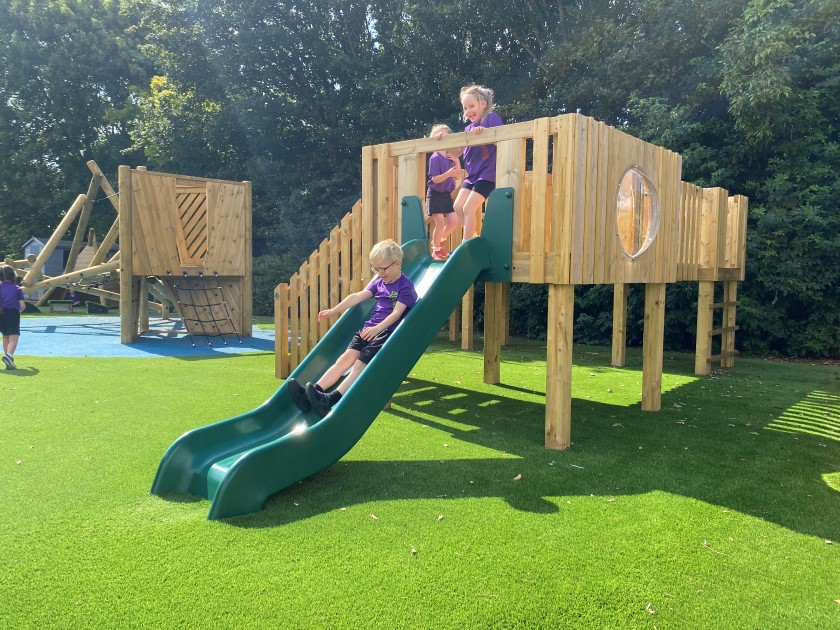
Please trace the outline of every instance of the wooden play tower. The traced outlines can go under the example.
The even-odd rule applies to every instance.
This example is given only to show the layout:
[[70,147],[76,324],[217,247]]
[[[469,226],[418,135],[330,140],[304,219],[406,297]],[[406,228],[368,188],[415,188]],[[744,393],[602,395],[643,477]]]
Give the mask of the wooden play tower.
[[[252,336],[252,314],[251,182],[237,182],[152,172],[143,168],[119,167],[119,192],[115,191],[94,161],[88,163],[92,178],[87,193],[77,197],[38,256],[6,262],[25,272],[22,286],[25,292],[46,289],[38,304],[45,304],[53,290],[70,288],[119,304],[121,343],[130,343],[149,328],[149,307],[166,315],[169,303],[177,311],[188,333],[208,337],[222,335]],[[87,230],[96,196],[101,189],[117,215],[101,244],[82,249],[83,236]],[[42,270],[64,235],[71,230],[77,219],[75,234],[63,275],[46,277]],[[118,240],[119,252],[110,253]]]
[[[514,189],[513,282],[549,285],[545,441],[548,448],[566,449],[570,445],[574,288],[577,284],[613,284],[614,290],[612,364],[624,366],[627,290],[629,284],[644,284],[645,302],[641,409],[651,411],[660,410],[666,284],[682,281],[698,282],[697,374],[707,374],[713,361],[733,365],[737,282],[744,279],[747,199],[720,188],[704,189],[681,181],[681,155],[641,140],[585,116],[572,114],[487,129],[479,136],[463,133],[448,135],[438,141],[427,138],[365,147],[362,151],[362,199],[291,278],[275,290],[277,376],[284,379],[328,329],[326,322],[317,323],[317,311],[336,305],[347,293],[361,289],[372,275],[366,260],[372,244],[384,238],[400,239],[400,201],[410,194],[424,199],[427,155],[439,149],[494,143],[497,148],[497,186]],[[484,340],[484,382],[501,383],[500,358],[508,327],[509,284],[487,282],[485,293]],[[449,322],[452,337],[460,329],[463,347],[472,348],[472,290],[462,301],[460,327],[456,312]],[[715,285],[723,281],[723,300],[715,302]],[[720,351],[712,356],[713,340],[718,336]]]

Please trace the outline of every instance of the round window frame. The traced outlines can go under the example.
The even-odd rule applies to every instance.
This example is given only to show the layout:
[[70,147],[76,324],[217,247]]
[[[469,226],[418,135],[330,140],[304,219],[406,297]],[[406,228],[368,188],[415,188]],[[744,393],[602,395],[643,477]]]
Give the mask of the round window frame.
[[[632,164],[624,170],[616,186],[615,201],[615,234],[622,252],[630,260],[634,261],[647,252],[658,234],[661,223],[662,205],[656,188],[643,168],[637,164]],[[623,181],[631,172],[635,172],[641,179],[645,190],[651,197],[652,209],[649,225],[644,241],[636,253],[628,252],[621,237],[621,233],[619,225],[619,197]]]

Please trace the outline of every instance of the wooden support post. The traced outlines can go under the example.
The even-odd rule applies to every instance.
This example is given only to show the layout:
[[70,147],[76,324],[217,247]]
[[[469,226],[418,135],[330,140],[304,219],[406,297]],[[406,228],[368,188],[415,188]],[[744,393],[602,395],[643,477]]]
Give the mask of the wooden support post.
[[145,275],[140,277],[139,282],[139,298],[138,302],[139,328],[139,332],[142,333],[149,330],[149,310],[147,305],[148,301],[148,280]]
[[474,347],[474,285],[471,285],[465,294],[462,300],[461,311],[462,315],[461,324],[461,348],[464,350],[472,350]]
[[547,344],[545,440],[545,447],[550,449],[565,450],[571,445],[571,376],[573,349],[574,299],[574,285],[565,285],[549,284]]
[[615,283],[614,288],[613,321],[612,334],[612,356],[611,365],[617,367],[624,367],[626,363],[626,330],[627,308],[627,285],[623,283]]
[[665,283],[650,283],[645,285],[645,306],[643,348],[642,410],[649,411],[658,411],[661,407],[661,393],[662,365],[664,341],[664,316],[666,287]]
[[501,345],[505,346],[509,343],[510,333],[510,292],[511,288],[510,283],[502,283],[502,316],[503,320],[502,327],[502,334]]
[[132,296],[132,260],[133,256],[132,241],[132,210],[131,169],[127,166],[120,166],[118,170],[118,186],[121,193],[119,197],[119,212],[121,219],[119,223],[120,259],[120,319],[121,343],[128,344],[135,340],[137,328],[136,323],[133,319]]
[[710,367],[708,359],[711,355],[711,333],[713,320],[712,306],[714,293],[714,281],[699,281],[698,288],[695,363],[695,375],[709,375]]
[[738,285],[737,281],[726,281],[724,284],[724,304],[722,316],[722,325],[723,331],[721,341],[721,353],[723,356],[721,363],[722,367],[729,368],[734,366],[735,348],[736,316],[737,304],[736,306]]
[[502,312],[503,305],[502,284],[488,281],[485,285],[484,325],[484,383],[489,384],[497,384],[501,382],[500,373],[500,357],[503,333],[504,320]]
[[449,342],[455,342],[459,339],[459,335],[461,324],[460,320],[461,312],[460,305],[457,305],[451,314],[449,320]]

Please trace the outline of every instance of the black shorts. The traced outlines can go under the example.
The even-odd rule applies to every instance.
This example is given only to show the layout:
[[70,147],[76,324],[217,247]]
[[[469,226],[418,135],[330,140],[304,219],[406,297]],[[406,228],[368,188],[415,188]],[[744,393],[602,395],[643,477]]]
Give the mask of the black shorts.
[[427,194],[426,198],[427,206],[427,215],[430,216],[434,214],[449,214],[454,212],[453,200],[450,193],[443,192],[427,189]]
[[347,349],[355,350],[360,352],[359,360],[363,363],[368,364],[373,357],[377,354],[393,331],[385,330],[369,341],[361,338],[360,333],[356,333],[350,343]]
[[0,332],[3,336],[20,334],[20,310],[4,309],[4,311],[0,317]]
[[462,189],[472,190],[487,199],[492,191],[495,190],[496,186],[495,182],[484,180],[479,180],[471,184],[464,182],[462,186]]

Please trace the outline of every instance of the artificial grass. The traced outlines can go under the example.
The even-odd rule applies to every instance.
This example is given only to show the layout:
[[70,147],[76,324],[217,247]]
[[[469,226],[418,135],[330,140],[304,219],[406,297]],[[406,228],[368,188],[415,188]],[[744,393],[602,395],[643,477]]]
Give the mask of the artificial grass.
[[208,501],[166,500],[147,494],[158,462],[168,445],[185,430],[253,408],[276,389],[271,354],[205,359],[62,359],[19,356],[20,372],[1,372],[0,467],[6,483],[0,498],[0,626],[13,627],[555,628],[560,627],[742,628],[831,627],[840,624],[840,455],[840,368],[739,359],[734,369],[699,378],[692,375],[693,356],[666,354],[661,413],[640,412],[641,366],[638,352],[629,351],[627,369],[609,368],[609,349],[582,347],[574,349],[572,449],[562,452],[543,449],[545,365],[541,346],[517,341],[503,351],[502,386],[483,385],[481,355],[437,343],[427,353],[359,444],[335,466],[270,498],[263,512],[223,522],[207,522]]

